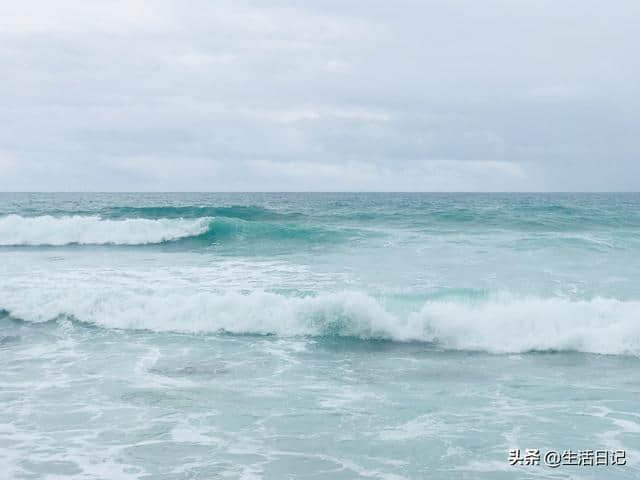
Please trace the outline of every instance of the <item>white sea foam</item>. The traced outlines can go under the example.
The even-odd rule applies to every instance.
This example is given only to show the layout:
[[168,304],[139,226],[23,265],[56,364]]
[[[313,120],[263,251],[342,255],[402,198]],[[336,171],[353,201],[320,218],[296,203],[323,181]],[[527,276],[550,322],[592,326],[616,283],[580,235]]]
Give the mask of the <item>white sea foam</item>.
[[79,320],[108,328],[190,332],[228,332],[240,334],[273,334],[283,336],[346,336],[367,339],[434,342],[445,348],[506,353],[553,350],[569,350],[608,354],[640,354],[640,302],[601,298],[578,301],[556,298],[497,296],[481,301],[431,301],[408,314],[390,310],[374,297],[358,292],[325,293],[315,296],[295,297],[261,291],[242,293],[236,291],[220,292],[190,289],[166,279],[134,287],[113,277],[99,284],[54,277],[34,278],[16,283],[9,279],[0,286],[0,309],[6,309],[14,316],[29,321],[45,321],[62,316],[71,316]]
[[640,354],[640,302],[604,298],[576,301],[559,298],[516,297],[504,295],[494,297],[481,303],[437,302],[427,304],[413,317],[427,323],[431,338],[450,348],[466,350],[484,350],[501,353],[541,350],[570,350],[608,354]]
[[115,220],[103,219],[97,216],[75,216],[55,217],[51,216],[26,217],[11,215],[0,217],[0,246],[33,246],[44,245],[57,246],[73,244],[95,244],[140,245],[158,243],[201,234],[207,231],[211,223],[212,218],[186,219],[131,219]]

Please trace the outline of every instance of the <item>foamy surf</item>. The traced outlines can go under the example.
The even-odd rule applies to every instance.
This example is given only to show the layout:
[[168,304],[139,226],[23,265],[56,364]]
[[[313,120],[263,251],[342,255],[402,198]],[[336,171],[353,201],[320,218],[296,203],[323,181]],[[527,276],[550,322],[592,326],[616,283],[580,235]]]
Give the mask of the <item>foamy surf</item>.
[[326,337],[335,336],[408,342],[413,341],[434,343],[443,348],[457,350],[485,351],[493,353],[518,353],[534,351],[574,351],[604,354],[640,355],[640,302],[602,298],[574,301],[558,298],[516,297],[508,294],[496,295],[482,301],[458,299],[428,301],[417,308],[400,311],[386,306],[384,300],[361,292],[323,293],[315,296],[295,297],[263,291],[243,293],[233,291],[223,292],[189,291],[177,286],[162,283],[134,290],[122,285],[95,285],[89,288],[63,281],[56,281],[46,285],[4,287],[0,292],[0,307],[13,316],[31,322],[41,322],[63,317],[68,317],[105,328],[162,332],[255,334],[264,335]]
[[0,246],[59,246],[75,244],[94,245],[136,245],[155,244],[203,234],[207,231],[211,223],[212,218],[186,219],[147,219],[135,218],[119,220],[104,219],[98,216],[72,216],[56,217],[48,215],[33,217],[28,217],[12,214],[0,218]]

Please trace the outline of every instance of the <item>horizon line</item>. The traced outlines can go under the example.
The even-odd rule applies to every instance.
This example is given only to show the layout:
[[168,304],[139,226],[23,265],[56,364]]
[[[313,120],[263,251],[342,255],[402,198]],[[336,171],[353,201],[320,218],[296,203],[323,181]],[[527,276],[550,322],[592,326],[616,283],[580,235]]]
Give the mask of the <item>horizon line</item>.
[[414,191],[392,190],[303,190],[299,191],[287,190],[215,190],[208,191],[204,190],[84,190],[12,190],[0,190],[0,194],[245,194],[249,193],[258,194],[639,194],[640,190],[570,190],[564,191],[560,190],[548,191],[509,191],[505,190],[485,191]]

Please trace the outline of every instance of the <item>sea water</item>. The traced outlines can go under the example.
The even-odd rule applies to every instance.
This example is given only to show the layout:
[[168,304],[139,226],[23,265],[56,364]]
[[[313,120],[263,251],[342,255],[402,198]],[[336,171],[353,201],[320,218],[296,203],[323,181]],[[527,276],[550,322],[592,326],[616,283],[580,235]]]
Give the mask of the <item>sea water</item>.
[[[180,194],[0,194],[0,478],[165,479],[385,479],[640,478],[640,194]],[[626,466],[510,465],[511,449],[550,451],[623,450]]]

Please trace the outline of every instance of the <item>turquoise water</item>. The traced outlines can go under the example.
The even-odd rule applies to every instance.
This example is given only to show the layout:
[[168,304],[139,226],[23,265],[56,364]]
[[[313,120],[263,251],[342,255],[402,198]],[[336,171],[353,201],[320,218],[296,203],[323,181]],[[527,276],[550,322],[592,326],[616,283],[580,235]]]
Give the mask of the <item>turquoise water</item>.
[[[640,194],[0,194],[0,461],[2,478],[173,479],[415,479],[640,478]],[[626,466],[510,466],[508,459],[510,448],[550,450],[626,450]]]

